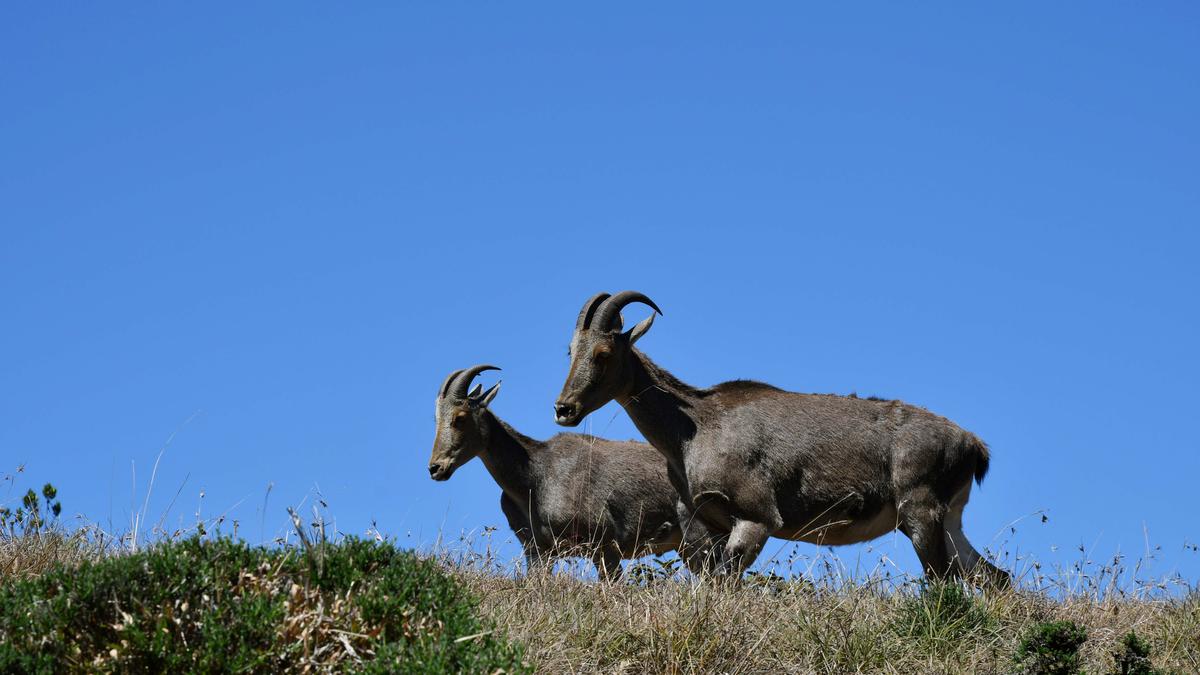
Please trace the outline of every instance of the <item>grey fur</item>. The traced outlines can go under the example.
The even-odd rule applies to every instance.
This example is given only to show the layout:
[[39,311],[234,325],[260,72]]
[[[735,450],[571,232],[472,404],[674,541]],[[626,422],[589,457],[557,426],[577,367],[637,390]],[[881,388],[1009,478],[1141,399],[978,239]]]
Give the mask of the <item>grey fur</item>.
[[646,443],[610,441],[580,434],[561,433],[546,441],[538,441],[520,434],[487,409],[500,384],[480,393],[465,393],[473,375],[491,367],[478,366],[453,373],[442,386],[436,404],[437,429],[429,466],[433,480],[448,480],[455,470],[477,455],[502,489],[501,508],[523,547],[530,570],[554,557],[580,554],[591,558],[603,578],[615,578],[621,574],[620,560],[648,554],[660,554],[677,548],[682,536],[676,520],[676,496],[661,455]]
[[[688,386],[651,361],[632,344],[648,330],[654,315],[623,334],[618,313],[625,304],[649,300],[639,293],[625,291],[607,299],[593,311],[598,318],[617,317],[606,326],[597,321],[576,330],[572,338],[570,371],[555,407],[557,423],[571,427],[612,399],[619,402],[645,437],[667,458],[670,478],[678,493],[677,509],[685,530],[681,551],[693,572],[717,568],[738,575],[755,560],[769,535],[831,546],[866,541],[897,529],[910,537],[928,575],[977,577],[1000,586],[1010,583],[1009,575],[982,558],[962,534],[961,515],[969,496],[972,478],[980,482],[988,469],[989,453],[983,441],[944,418],[902,401],[794,393],[755,381],[731,381],[705,389]],[[723,551],[719,557],[707,556],[707,550]]]

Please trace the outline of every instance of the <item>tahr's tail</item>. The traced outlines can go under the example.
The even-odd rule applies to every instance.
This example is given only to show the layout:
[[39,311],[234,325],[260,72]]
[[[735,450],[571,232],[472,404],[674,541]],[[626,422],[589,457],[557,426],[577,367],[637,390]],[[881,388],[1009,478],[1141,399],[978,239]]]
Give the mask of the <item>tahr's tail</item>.
[[975,461],[974,477],[977,484],[981,484],[990,467],[990,452],[986,444],[981,440],[976,437],[972,437],[971,448],[976,456]]

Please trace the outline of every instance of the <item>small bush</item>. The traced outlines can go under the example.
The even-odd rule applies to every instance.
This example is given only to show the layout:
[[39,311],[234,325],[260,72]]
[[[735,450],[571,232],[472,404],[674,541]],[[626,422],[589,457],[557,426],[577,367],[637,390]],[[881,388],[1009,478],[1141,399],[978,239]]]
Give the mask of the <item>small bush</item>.
[[1022,667],[1023,672],[1041,675],[1068,675],[1081,672],[1081,662],[1079,650],[1087,638],[1087,630],[1071,621],[1056,621],[1036,624],[1026,634],[1020,642],[1016,655],[1017,663]]
[[678,559],[665,559],[661,557],[656,557],[644,562],[632,562],[626,567],[623,578],[629,584],[645,587],[670,580],[680,571],[683,565],[682,561]]
[[0,672],[292,672],[304,670],[357,670],[381,672],[484,672],[525,670],[519,649],[496,635],[477,617],[475,600],[438,565],[388,545],[352,539],[325,548],[320,572],[298,550],[253,548],[227,539],[205,540],[195,538],[159,545],[142,553],[111,557],[74,568],[59,567],[41,576],[0,585]]
[[1150,647],[1148,643],[1131,631],[1123,639],[1120,647],[1114,654],[1115,668],[1114,672],[1118,675],[1158,675],[1160,671],[1152,667],[1150,659]]
[[0,536],[13,537],[36,535],[58,520],[63,506],[57,499],[57,490],[50,482],[43,485],[41,501],[38,495],[33,489],[29,489],[22,499],[22,505],[14,512],[8,507],[0,506]]

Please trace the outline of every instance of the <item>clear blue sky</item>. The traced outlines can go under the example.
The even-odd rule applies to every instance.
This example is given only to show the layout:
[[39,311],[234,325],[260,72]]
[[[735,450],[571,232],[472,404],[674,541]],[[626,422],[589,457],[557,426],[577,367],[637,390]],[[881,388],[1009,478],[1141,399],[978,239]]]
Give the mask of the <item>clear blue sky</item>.
[[[881,394],[925,406],[980,434],[994,449],[993,471],[967,510],[967,534],[985,545],[1011,521],[1044,509],[1050,522],[1023,521],[1011,543],[1049,560],[1052,546],[1139,555],[1148,539],[1162,548],[1157,570],[1200,578],[1196,500],[1200,177],[1200,12],[1194,2],[1005,4],[990,7],[766,4],[750,10],[696,3],[612,6],[480,4],[183,6],[176,4],[7,6],[0,17],[0,412],[0,473],[27,465],[18,486],[57,482],[67,510],[125,530],[132,507],[140,509],[155,454],[174,431],[149,502],[155,521],[183,485],[167,522],[191,521],[202,489],[205,516],[228,510],[256,540],[267,483],[274,483],[265,521],[267,537],[285,528],[284,509],[319,487],[343,531],[362,533],[371,523],[407,542],[503,522],[495,486],[477,461],[443,484],[427,479],[434,393],[448,371],[485,361],[505,368],[495,412],[533,437],[556,433],[551,406],[567,370],[565,348],[579,305],[596,290],[642,289],[666,311],[640,346],[660,363],[696,386],[744,376],[800,391]],[[637,435],[627,418],[612,406],[591,416],[590,430],[618,439]],[[901,536],[881,545],[912,570],[916,559]]]

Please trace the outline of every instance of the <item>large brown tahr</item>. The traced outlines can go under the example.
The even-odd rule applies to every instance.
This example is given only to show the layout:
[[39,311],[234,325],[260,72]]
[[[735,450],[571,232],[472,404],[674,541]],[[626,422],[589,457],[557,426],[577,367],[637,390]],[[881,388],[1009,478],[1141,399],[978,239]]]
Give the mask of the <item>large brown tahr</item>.
[[[911,541],[928,575],[965,576],[1000,585],[1010,584],[1010,576],[980,556],[963,534],[962,515],[973,481],[980,482],[988,470],[989,450],[977,436],[924,409],[898,401],[788,392],[760,382],[737,380],[702,389],[681,382],[633,346],[653,325],[654,314],[622,333],[621,308],[638,301],[661,313],[647,296],[630,290],[611,296],[604,292],[589,299],[579,314],[570,347],[571,366],[555,409],[557,423],[571,427],[610,400],[618,400],[647,440],[667,458],[670,478],[677,491],[679,518],[684,527],[682,552],[692,569],[714,566],[739,575],[758,555],[769,535],[830,546],[863,542],[899,528]],[[706,556],[709,549],[722,552],[714,561]]]

